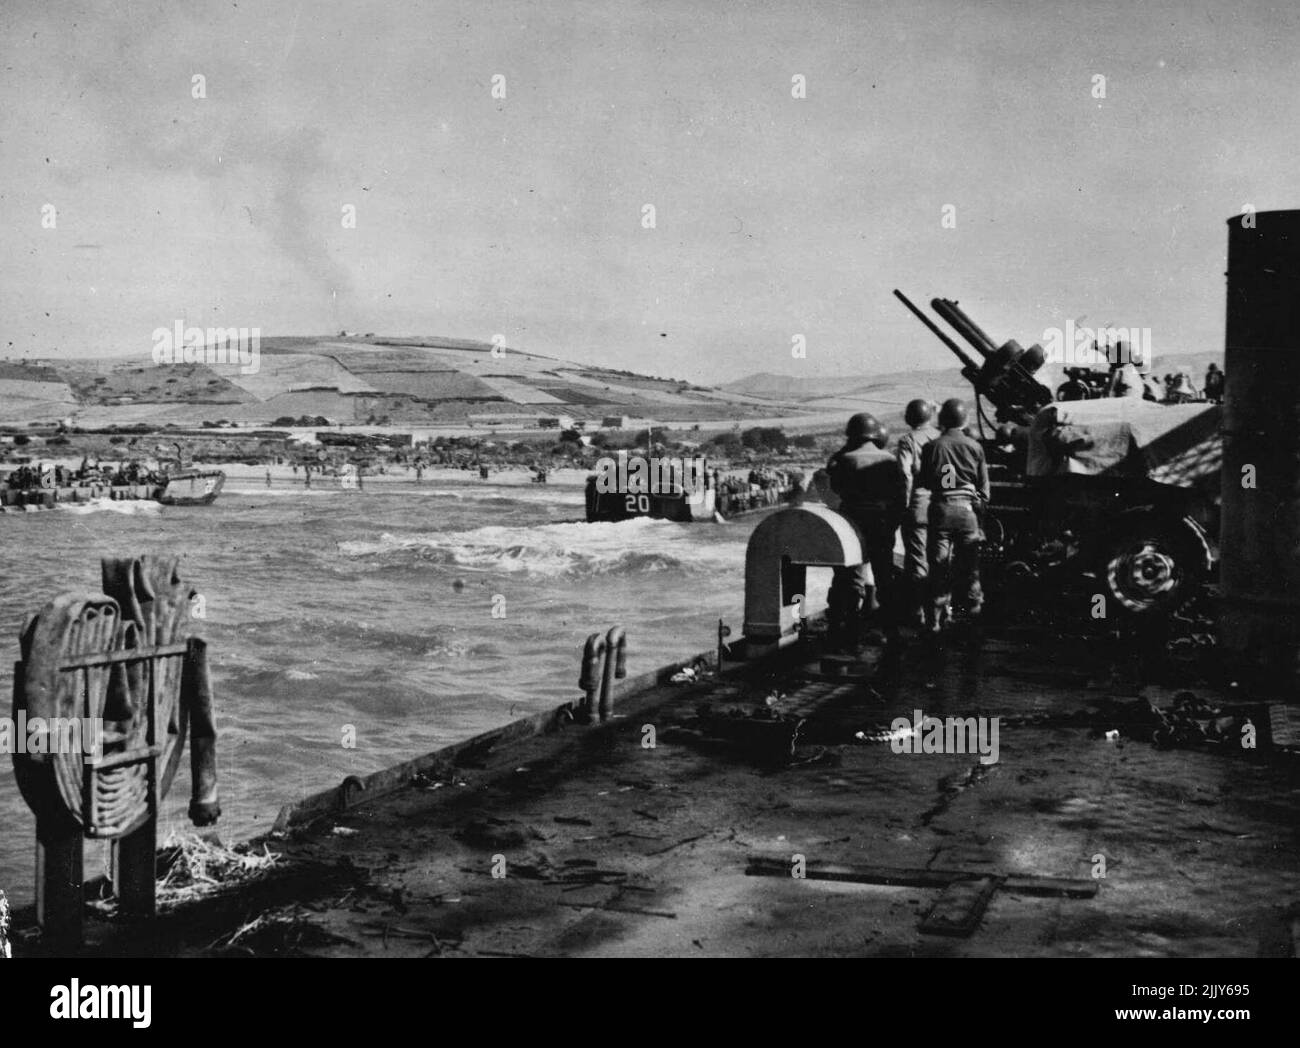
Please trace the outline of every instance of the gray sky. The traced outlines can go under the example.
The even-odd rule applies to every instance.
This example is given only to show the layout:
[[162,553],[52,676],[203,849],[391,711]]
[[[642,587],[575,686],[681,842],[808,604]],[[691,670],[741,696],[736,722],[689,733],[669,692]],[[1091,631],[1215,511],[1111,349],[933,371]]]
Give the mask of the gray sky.
[[[1151,329],[1155,354],[1222,348],[1226,219],[1243,208],[1293,208],[1300,140],[1300,6],[1279,2],[777,2],[367,2],[83,3],[4,0],[0,127],[0,353],[16,356],[148,355],[154,327],[188,324],[260,327],[264,336],[350,330],[488,338],[499,331],[518,348],[668,376],[715,382],[762,370],[814,376],[949,365],[947,354],[889,295],[896,285],[918,298],[957,297],[993,336],[1031,342],[1067,316]],[[790,358],[793,334],[807,336],[807,360]],[[807,99],[791,98],[792,75],[807,77]],[[42,205],[57,207],[57,229],[41,228]],[[192,75],[206,76],[206,100],[191,98]],[[356,229],[341,228],[343,205],[356,206]],[[491,98],[493,74],[505,76],[506,99]],[[656,229],[640,227],[645,203],[656,207]],[[940,226],[947,204],[956,207],[956,229]],[[1105,76],[1105,99],[1093,98],[1094,75]]]

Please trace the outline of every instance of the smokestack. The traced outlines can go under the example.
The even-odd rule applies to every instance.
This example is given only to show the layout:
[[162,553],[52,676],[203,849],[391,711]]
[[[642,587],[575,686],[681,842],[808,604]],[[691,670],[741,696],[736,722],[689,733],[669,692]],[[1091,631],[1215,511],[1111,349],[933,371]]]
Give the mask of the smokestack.
[[1252,668],[1252,676],[1271,690],[1291,698],[1300,693],[1300,210],[1242,214],[1229,220],[1225,365],[1224,450],[1222,478],[1221,578],[1223,603],[1219,640],[1229,665]]

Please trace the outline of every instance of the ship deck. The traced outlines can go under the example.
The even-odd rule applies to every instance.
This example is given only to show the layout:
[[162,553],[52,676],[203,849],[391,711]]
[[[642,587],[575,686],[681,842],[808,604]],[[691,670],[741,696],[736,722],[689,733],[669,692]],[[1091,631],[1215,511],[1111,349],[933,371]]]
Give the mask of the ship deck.
[[[423,773],[379,796],[382,774],[345,809],[316,800],[281,815],[301,822],[263,842],[282,857],[267,877],[169,910],[145,929],[102,917],[87,926],[91,954],[398,956],[710,955],[1201,956],[1292,955],[1300,898],[1294,875],[1300,864],[1300,760],[1267,735],[1267,710],[1246,710],[1264,729],[1258,750],[1212,745],[1160,750],[1137,710],[1171,703],[1177,684],[1151,685],[1151,661],[1134,652],[1106,657],[1077,640],[990,626],[982,637],[932,646],[912,638],[899,654],[871,648],[858,660],[822,660],[812,648],[788,650],[767,665],[739,665],[695,683],[658,685],[616,697],[615,717],[605,725],[585,726],[541,719],[422,761]],[[858,738],[920,708],[927,716],[1000,716],[997,763],[967,753],[909,754]],[[804,720],[793,745],[789,724]]]

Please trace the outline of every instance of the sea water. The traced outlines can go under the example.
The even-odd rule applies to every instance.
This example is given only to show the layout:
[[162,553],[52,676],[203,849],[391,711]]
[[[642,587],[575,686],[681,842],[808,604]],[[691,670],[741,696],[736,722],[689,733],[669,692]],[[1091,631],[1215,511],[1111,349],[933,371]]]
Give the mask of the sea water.
[[[629,631],[629,673],[641,672],[713,647],[719,617],[741,635],[744,550],[755,520],[722,524],[678,524],[641,518],[618,523],[584,523],[582,487],[413,481],[352,491],[233,479],[212,507],[162,507],[150,502],[111,503],[0,517],[0,684],[7,713],[21,619],[63,591],[100,592],[99,558],[163,552],[181,556],[183,576],[198,590],[196,632],[209,640],[215,694],[219,782],[223,812],[217,831],[230,844],[269,829],[281,805],[337,784],[348,774],[363,775],[577,697],[581,649],[587,634],[619,624]],[[0,884],[17,903],[31,899],[34,825],[6,757],[0,758]],[[166,802],[159,836],[188,827],[189,759],[184,760]],[[88,852],[87,877],[99,872]]]

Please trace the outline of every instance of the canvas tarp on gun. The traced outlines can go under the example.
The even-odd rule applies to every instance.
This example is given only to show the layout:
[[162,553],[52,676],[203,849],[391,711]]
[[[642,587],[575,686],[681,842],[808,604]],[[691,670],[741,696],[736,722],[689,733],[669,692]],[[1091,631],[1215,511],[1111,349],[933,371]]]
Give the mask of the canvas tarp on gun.
[[1222,457],[1221,407],[1207,404],[1165,405],[1128,398],[1060,402],[1044,407],[1030,426],[1027,469],[1029,476],[1116,474],[1146,476],[1157,483],[1183,488],[1217,487]]

